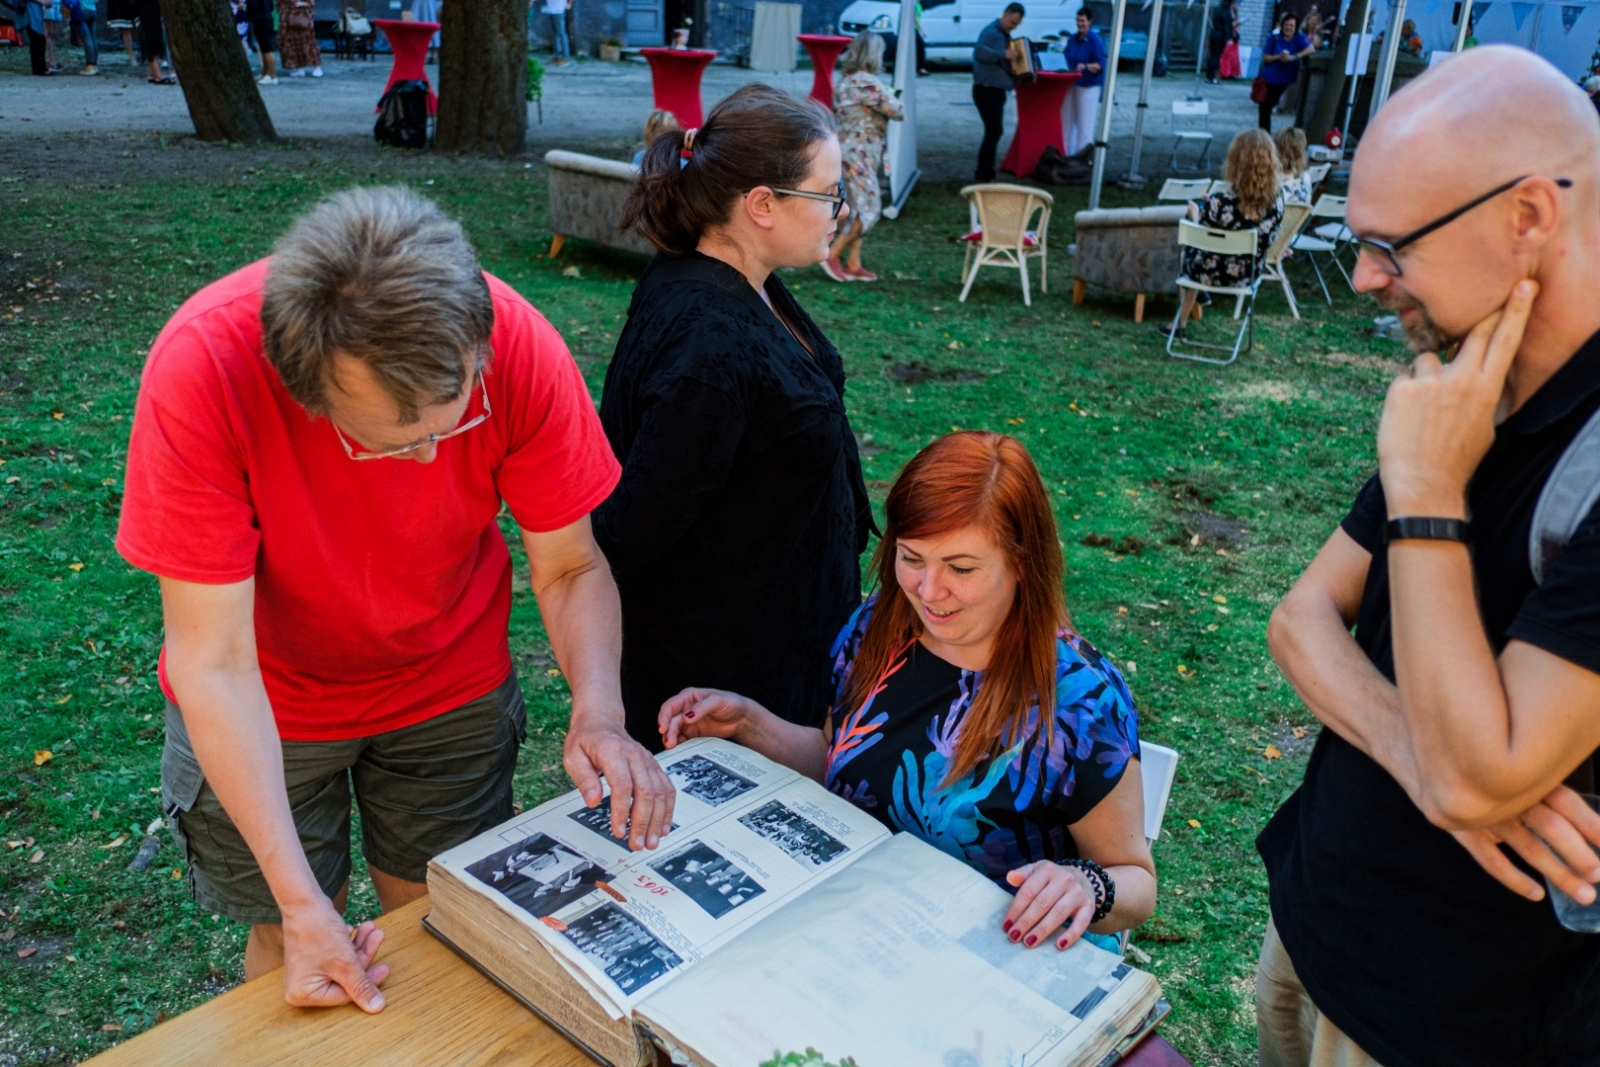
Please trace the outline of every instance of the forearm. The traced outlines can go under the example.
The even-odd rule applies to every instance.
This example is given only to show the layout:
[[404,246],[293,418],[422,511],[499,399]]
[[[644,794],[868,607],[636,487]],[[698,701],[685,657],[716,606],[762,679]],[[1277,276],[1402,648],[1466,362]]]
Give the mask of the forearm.
[[1418,796],[1417,759],[1399,707],[1399,691],[1378,671],[1356,643],[1334,605],[1292,595],[1274,612],[1268,632],[1269,648],[1275,662],[1307,708],[1323,724],[1378,763],[1416,800]]
[[573,694],[572,727],[584,724],[592,717],[622,727],[620,682],[621,626],[620,598],[614,581],[603,560],[568,574],[535,591],[552,650]]
[[326,900],[303,852],[286,794],[280,737],[258,669],[218,667],[186,668],[169,657],[169,675],[192,747],[206,780],[250,848],[281,910],[316,904]]
[[815,781],[821,781],[826,771],[827,742],[820,729],[803,727],[786,721],[752,701],[752,708],[741,722],[735,741]]
[[1108,934],[1136,928],[1152,917],[1156,902],[1156,880],[1149,870],[1137,865],[1124,864],[1104,868],[1115,884],[1115,898],[1112,912],[1089,928],[1099,934]]

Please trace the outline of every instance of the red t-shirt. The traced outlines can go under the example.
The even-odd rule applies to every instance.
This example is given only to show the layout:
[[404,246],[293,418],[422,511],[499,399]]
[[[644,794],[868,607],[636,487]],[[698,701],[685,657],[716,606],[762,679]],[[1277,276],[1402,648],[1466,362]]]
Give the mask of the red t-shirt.
[[[433,463],[388,459],[354,463],[345,453],[328,419],[312,419],[290,396],[263,353],[260,311],[269,262],[263,259],[208,286],[187,301],[160,332],[145,366],[132,429],[117,548],[131,564],[164,577],[220,585],[255,577],[255,630],[260,667],[282,739],[301,741],[359,738],[420,722],[488,693],[505,680],[511,669],[507,632],[511,600],[511,557],[495,520],[503,499],[520,528],[553,531],[580,519],[606,498],[621,474],[586,386],[558,331],[509,286],[486,274],[494,304],[493,356],[485,376],[492,416],[482,424],[441,444]],[[482,413],[481,391],[476,389],[464,419]],[[161,686],[171,698],[163,652]]]

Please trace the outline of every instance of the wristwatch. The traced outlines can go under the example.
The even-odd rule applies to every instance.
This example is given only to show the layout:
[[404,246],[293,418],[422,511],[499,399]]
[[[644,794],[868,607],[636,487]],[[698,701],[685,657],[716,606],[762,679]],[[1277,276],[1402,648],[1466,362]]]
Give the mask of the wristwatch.
[[1431,517],[1403,517],[1390,520],[1385,527],[1386,540],[1390,542],[1402,540],[1437,540],[1467,543],[1466,522],[1460,519]]

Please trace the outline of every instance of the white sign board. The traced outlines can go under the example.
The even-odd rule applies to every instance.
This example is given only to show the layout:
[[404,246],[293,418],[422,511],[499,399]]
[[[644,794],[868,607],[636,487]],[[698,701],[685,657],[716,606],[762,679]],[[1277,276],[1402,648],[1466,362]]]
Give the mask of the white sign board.
[[890,176],[890,202],[884,209],[884,217],[895,219],[919,176],[917,161],[915,88],[917,83],[916,70],[916,0],[901,0],[895,67],[894,88],[900,92],[904,111],[904,120],[889,122],[885,156]]
[[1365,75],[1368,69],[1370,55],[1376,35],[1372,34],[1359,34],[1352,43],[1347,53],[1345,72],[1346,76]]

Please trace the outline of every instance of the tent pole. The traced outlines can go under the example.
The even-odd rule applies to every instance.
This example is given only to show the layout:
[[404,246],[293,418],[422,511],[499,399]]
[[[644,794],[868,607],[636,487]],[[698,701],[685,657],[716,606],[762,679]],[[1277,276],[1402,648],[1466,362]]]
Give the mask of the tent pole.
[[1200,45],[1197,51],[1196,78],[1198,79],[1202,76],[1209,45],[1209,18],[1210,0],[1203,0],[1202,15],[1200,22],[1200,34],[1199,39]]
[[1459,21],[1456,30],[1452,51],[1458,53],[1464,51],[1465,43],[1470,31],[1472,2],[1468,0],[1461,0]]
[[1404,20],[1408,0],[1394,0],[1385,34],[1384,47],[1380,64],[1378,80],[1373,89],[1372,101],[1367,120],[1369,124],[1387,101],[1395,70],[1400,42],[1400,28]]
[[1103,185],[1117,75],[1117,66],[1120,59],[1121,39],[1125,17],[1127,0],[1114,0],[1114,15],[1105,73],[1099,114],[1097,118],[1093,165],[1088,204],[1089,211],[1098,209]]
[[1153,0],[1146,52],[1141,81],[1140,93],[1136,112],[1129,172],[1120,184],[1133,188],[1142,188],[1146,181],[1138,172],[1142,148],[1143,128],[1148,109],[1148,100],[1156,57],[1159,51],[1160,29],[1163,10],[1163,0]]

